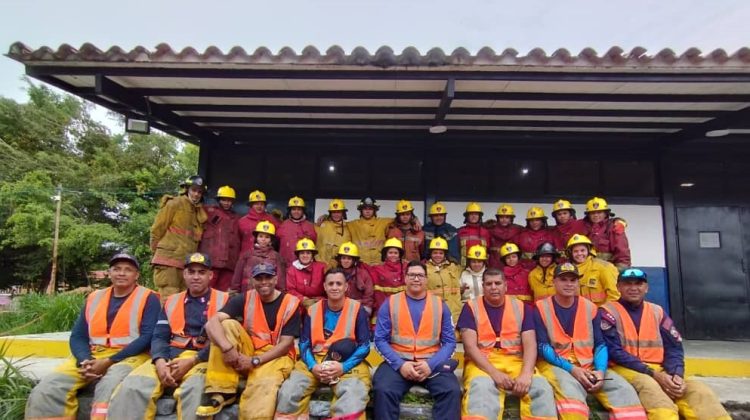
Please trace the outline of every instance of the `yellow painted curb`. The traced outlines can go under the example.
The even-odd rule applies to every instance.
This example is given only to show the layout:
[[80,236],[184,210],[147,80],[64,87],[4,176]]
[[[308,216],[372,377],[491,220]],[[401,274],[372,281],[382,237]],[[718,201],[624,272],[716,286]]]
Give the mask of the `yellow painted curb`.
[[5,355],[15,357],[38,357],[61,358],[67,357],[71,355],[70,349],[68,341],[43,339],[13,338],[5,338],[0,338],[0,346],[7,346]]
[[724,377],[750,377],[750,360],[724,359],[718,359],[696,358],[687,357],[685,361],[686,372],[686,376],[701,376]]

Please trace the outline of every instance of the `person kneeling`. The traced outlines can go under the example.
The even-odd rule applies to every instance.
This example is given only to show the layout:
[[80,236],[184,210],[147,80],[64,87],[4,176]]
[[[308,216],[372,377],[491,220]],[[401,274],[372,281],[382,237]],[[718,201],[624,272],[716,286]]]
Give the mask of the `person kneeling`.
[[326,298],[308,307],[308,313],[305,317],[299,343],[301,358],[297,363],[288,380],[284,382],[279,392],[275,419],[307,419],[309,415],[309,402],[314,391],[322,384],[331,386],[334,394],[330,412],[331,418],[364,419],[371,385],[369,366],[365,360],[370,350],[369,315],[358,301],[346,297],[347,283],[343,270],[339,268],[332,268],[325,274],[324,283]]

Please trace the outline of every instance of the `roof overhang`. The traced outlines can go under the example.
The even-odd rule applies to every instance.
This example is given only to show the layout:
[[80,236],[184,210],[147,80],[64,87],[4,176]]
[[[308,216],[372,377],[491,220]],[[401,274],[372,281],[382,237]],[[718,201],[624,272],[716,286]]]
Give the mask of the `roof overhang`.
[[[347,54],[339,47],[329,48],[324,54],[309,46],[299,54],[286,47],[276,54],[263,47],[250,54],[237,46],[225,54],[213,46],[201,53],[189,47],[178,53],[162,43],[152,51],[139,47],[127,52],[116,46],[104,52],[87,43],[77,50],[65,44],[56,50],[45,47],[34,50],[16,42],[6,55],[26,65],[26,74],[131,118],[149,118],[152,126],[190,142],[241,142],[267,136],[349,136],[379,134],[462,139],[509,139],[558,141],[571,139],[668,145],[703,137],[707,131],[729,129],[731,133],[750,133],[750,48],[729,55],[720,49],[705,55],[693,48],[678,56],[668,49],[650,56],[640,47],[627,53],[616,47],[600,56],[588,48],[575,56],[562,49],[549,56],[538,48],[521,57],[511,49],[497,55],[487,47],[473,55],[461,47],[449,55],[436,48],[423,55],[412,46],[399,54],[384,46],[372,54],[360,47]],[[444,125],[448,132],[429,135],[429,128]]]

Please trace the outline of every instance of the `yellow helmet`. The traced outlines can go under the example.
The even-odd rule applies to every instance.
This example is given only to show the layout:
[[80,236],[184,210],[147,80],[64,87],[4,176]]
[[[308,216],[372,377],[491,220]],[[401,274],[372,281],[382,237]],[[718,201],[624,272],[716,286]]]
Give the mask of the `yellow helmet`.
[[499,206],[496,213],[496,216],[506,216],[515,217],[515,215],[514,208],[510,205],[506,204],[502,204],[504,205]]
[[598,197],[594,197],[587,201],[585,214],[586,213],[597,211],[610,211],[607,201],[603,198]]
[[481,207],[479,203],[475,202],[471,202],[467,204],[464,214],[465,215],[469,213],[479,213],[483,216],[483,212]]
[[383,249],[385,250],[385,249],[393,247],[403,250],[403,246],[402,241],[397,238],[390,238],[385,241]]
[[254,229],[254,233],[265,233],[270,235],[274,235],[276,234],[276,230],[275,226],[271,223],[267,221],[259,221]]
[[249,195],[248,202],[252,203],[255,202],[265,202],[267,201],[265,193],[259,190],[253,190]]
[[534,206],[536,207],[531,207],[527,212],[526,216],[526,220],[535,219],[547,219],[547,217],[541,207],[538,207]]
[[413,206],[411,202],[407,200],[401,200],[397,203],[395,211],[396,213],[397,214],[409,212],[414,210]]
[[223,198],[236,199],[236,195],[235,190],[231,187],[227,185],[223,186],[221,186],[218,190],[216,196],[216,198]]
[[346,206],[343,200],[339,199],[334,199],[329,202],[328,212],[336,211],[347,211]]
[[560,199],[553,203],[552,209],[552,213],[554,216],[554,213],[558,211],[565,210],[574,211],[572,204],[570,201],[564,199]]
[[305,200],[298,196],[293,196],[295,197],[290,198],[288,202],[288,208],[296,207],[300,207],[304,208],[305,206]]
[[447,251],[448,249],[448,244],[446,240],[444,238],[440,237],[436,237],[430,241],[428,248],[430,250],[442,250]]
[[467,259],[486,260],[488,259],[487,251],[485,247],[481,245],[474,245],[468,249],[466,256]]
[[356,244],[352,242],[345,242],[339,247],[338,251],[337,256],[342,256],[342,255],[351,257],[356,258],[360,258],[359,250]]
[[508,255],[516,253],[520,253],[520,249],[519,248],[516,244],[508,242],[508,243],[503,244],[500,250],[500,256],[504,258]]
[[317,253],[316,247],[314,242],[310,239],[306,238],[301,238],[303,239],[298,240],[295,247],[295,254],[296,252],[305,251],[310,251],[314,253]]
[[590,249],[593,245],[593,244],[591,240],[586,236],[581,234],[574,234],[568,241],[566,245],[566,249],[569,249],[575,245],[582,244],[587,245]]
[[443,204],[439,202],[437,202],[430,206],[428,216],[443,214],[447,214],[447,210]]

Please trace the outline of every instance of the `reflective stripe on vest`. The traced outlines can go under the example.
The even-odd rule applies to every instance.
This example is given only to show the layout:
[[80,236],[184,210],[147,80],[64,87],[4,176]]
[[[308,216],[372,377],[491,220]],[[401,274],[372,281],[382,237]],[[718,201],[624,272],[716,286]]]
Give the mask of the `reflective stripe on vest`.
[[324,336],[324,326],[325,322],[324,317],[326,300],[320,300],[310,307],[308,311],[311,322],[311,329],[310,333],[311,337],[312,353],[322,355],[326,354],[330,345],[342,339],[356,339],[356,322],[360,307],[360,303],[354,299],[346,298],[336,326],[331,336],[326,339]]
[[148,297],[153,291],[141,286],[136,286],[119,309],[113,320],[112,324],[107,332],[107,314],[113,287],[95,291],[88,296],[85,312],[86,319],[88,324],[89,340],[90,345],[96,345],[117,348],[125,347],[140,336],[140,324],[144,308]]
[[[205,347],[206,343],[200,343],[195,339],[199,337],[188,336],[184,334],[185,320],[184,305],[187,291],[170,296],[165,303],[164,307],[172,334],[170,345],[179,348],[185,348],[192,342],[193,347],[199,349]],[[211,289],[210,296],[206,313],[207,318],[211,318],[228,300],[228,293]]]
[[660,330],[660,326],[663,319],[663,310],[660,306],[647,302],[643,302],[643,309],[641,317],[640,327],[637,331],[633,321],[627,310],[618,302],[609,302],[603,306],[616,319],[617,323],[616,327],[622,344],[623,349],[643,362],[661,364],[664,358],[664,352],[663,343]]
[[442,301],[438,296],[428,293],[425,299],[425,305],[417,332],[415,332],[405,293],[401,292],[390,297],[391,333],[391,343],[394,350],[401,358],[411,360],[427,359],[435,354],[440,348],[440,340],[442,316]]
[[387,293],[394,294],[401,292],[405,290],[405,286],[391,287],[381,286],[377,285],[373,285],[373,290],[376,291]]
[[558,355],[571,361],[577,361],[581,367],[588,368],[593,363],[594,339],[592,322],[596,315],[596,306],[588,300],[579,296],[577,300],[577,308],[574,321],[573,336],[569,336],[561,325],[555,313],[553,302],[554,297],[546,298],[535,302],[539,311],[546,329],[552,346]]
[[[276,345],[283,327],[290,319],[298,309],[300,300],[290,294],[285,294],[276,315],[276,320],[275,329],[271,331],[267,321],[260,296],[254,289],[246,292],[245,297],[245,309],[244,313],[243,326],[251,337],[255,349],[259,349],[267,345]],[[296,352],[294,346],[290,346],[289,357],[296,358]]]
[[493,350],[498,341],[504,353],[512,355],[522,355],[522,350],[521,331],[524,313],[523,303],[517,299],[506,295],[504,299],[502,320],[500,336],[497,336],[492,326],[486,309],[484,299],[481,297],[468,301],[473,314],[477,329],[478,346],[481,351],[486,354]]

